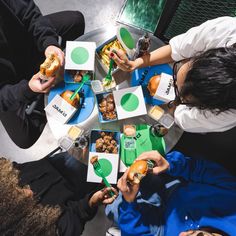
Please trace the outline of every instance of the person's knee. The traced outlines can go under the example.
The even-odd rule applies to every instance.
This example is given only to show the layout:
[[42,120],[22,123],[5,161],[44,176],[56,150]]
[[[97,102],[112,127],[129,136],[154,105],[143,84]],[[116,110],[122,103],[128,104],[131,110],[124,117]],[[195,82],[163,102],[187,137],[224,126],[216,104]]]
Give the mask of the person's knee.
[[15,117],[17,118],[10,120],[10,118],[8,123],[7,118],[6,120],[7,116],[3,118],[5,119],[1,119],[3,125],[5,129],[5,130],[10,138],[19,148],[26,149],[30,148],[37,141],[41,134],[45,125],[45,123],[40,124],[37,127],[31,124],[28,119],[24,120],[22,120],[16,116]]
[[11,139],[19,148],[23,149],[27,149],[33,146],[36,142],[40,136],[41,133],[36,131],[32,136],[24,135],[24,134],[19,137],[20,136],[11,135],[11,136],[9,135]]
[[84,16],[81,12],[77,11],[74,11],[73,14],[72,18],[73,16],[74,25],[73,23],[74,27],[74,32],[77,36],[78,37],[84,34],[85,26],[85,21]]

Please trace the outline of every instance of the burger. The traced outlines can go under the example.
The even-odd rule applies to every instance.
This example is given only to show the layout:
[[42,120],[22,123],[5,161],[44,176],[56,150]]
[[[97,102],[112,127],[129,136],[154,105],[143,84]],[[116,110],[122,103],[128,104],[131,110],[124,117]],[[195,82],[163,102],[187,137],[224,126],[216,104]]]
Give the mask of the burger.
[[70,99],[70,98],[74,92],[69,90],[67,90],[63,92],[60,96],[71,105],[76,108],[78,108],[79,104],[79,102],[80,98],[78,92],[76,95],[74,99]]
[[129,171],[127,177],[129,183],[133,185],[134,184],[139,184],[142,178],[146,176],[147,172],[149,171],[149,167],[147,161],[145,160],[139,160],[135,162],[130,166]]
[[44,77],[46,79],[55,76],[58,71],[60,68],[60,61],[56,54],[52,53],[53,54],[50,54],[40,66],[40,72]]
[[154,96],[156,92],[160,82],[161,77],[160,75],[156,75],[152,77],[149,81],[148,86],[147,84],[147,88],[149,91],[151,96]]

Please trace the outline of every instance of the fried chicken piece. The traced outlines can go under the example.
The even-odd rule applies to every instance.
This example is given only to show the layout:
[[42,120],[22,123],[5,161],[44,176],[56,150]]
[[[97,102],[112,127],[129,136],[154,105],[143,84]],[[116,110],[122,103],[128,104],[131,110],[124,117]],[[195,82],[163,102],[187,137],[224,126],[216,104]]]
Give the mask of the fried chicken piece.
[[117,154],[118,152],[118,147],[114,147],[113,151],[112,152],[113,154]]
[[115,110],[115,106],[114,103],[109,103],[111,102],[107,103],[106,111],[107,110],[109,112],[114,111]]
[[73,78],[74,80],[74,82],[81,82],[82,80],[82,76],[79,71],[77,71]]
[[112,103],[114,103],[114,99],[113,94],[109,94],[108,96],[107,94],[106,100],[107,98],[107,102]]
[[107,147],[108,146],[104,144],[102,147],[102,148],[103,153],[106,149]]
[[107,146],[106,150],[110,151],[109,152],[109,153],[113,153],[112,152],[114,148],[112,145],[108,145],[110,146]]
[[106,107],[99,107],[99,109],[102,114],[102,115],[106,113],[107,110]]
[[106,115],[107,119],[116,119],[117,117],[116,112],[114,111],[110,111],[112,112],[107,112]]
[[102,150],[104,142],[105,141],[101,138],[100,138],[96,140],[96,151],[101,150]]
[[109,140],[109,141],[113,138],[111,136],[106,134],[103,138],[105,140]]
[[99,104],[99,110],[102,114],[103,119],[105,120],[109,120],[116,119],[117,117],[115,110],[115,106],[113,94],[108,94],[107,96],[103,98],[101,102]]
[[109,145],[110,144],[110,140],[106,139],[105,141],[104,139],[104,144]]
[[107,102],[106,98],[103,98],[99,105],[99,107],[106,107],[107,106]]
[[111,144],[115,146],[116,144],[117,146],[117,144],[116,140],[112,139],[114,140],[111,140]]
[[110,153],[117,154],[118,153],[118,149],[116,140],[114,138],[114,133],[112,132],[102,132],[100,133],[101,137],[96,140],[96,151],[99,152]]

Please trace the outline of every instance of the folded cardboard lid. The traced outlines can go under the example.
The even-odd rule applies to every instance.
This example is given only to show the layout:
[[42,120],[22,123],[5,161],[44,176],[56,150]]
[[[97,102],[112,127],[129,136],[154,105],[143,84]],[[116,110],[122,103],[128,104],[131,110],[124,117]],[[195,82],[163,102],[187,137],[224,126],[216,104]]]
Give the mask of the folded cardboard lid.
[[57,94],[44,109],[47,114],[56,120],[63,124],[67,123],[77,110],[76,108],[71,105],[58,94]]
[[147,114],[147,112],[144,98],[142,88],[141,86],[135,86],[137,87],[132,87],[118,90],[114,91],[113,92],[115,104],[118,118],[118,120],[125,119],[137,116],[139,116]]
[[94,42],[71,41],[70,41],[66,41],[66,47],[65,66],[65,70],[86,70],[93,71],[94,69],[95,55],[96,43]]
[[167,102],[171,101],[175,99],[175,95],[174,86],[173,77],[170,75],[165,73],[161,73],[161,78],[155,94],[154,97],[162,101]]
[[130,32],[125,27],[121,26],[117,28],[117,37],[119,41],[123,47],[126,51],[128,55],[132,60],[133,57],[135,52],[135,48],[136,46],[135,41],[132,36]]

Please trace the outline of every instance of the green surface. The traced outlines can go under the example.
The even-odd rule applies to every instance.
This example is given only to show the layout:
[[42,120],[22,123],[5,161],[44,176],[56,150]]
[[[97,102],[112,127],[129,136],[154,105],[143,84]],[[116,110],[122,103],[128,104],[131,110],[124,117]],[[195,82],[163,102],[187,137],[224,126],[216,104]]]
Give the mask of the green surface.
[[124,148],[126,149],[133,150],[131,149],[136,149],[136,140],[132,137],[125,137],[124,140]]
[[119,16],[118,21],[119,21],[126,24],[149,31],[153,33],[154,33],[165,4],[166,0],[144,0],[140,1],[134,0],[127,0],[122,11]]
[[165,156],[165,143],[163,138],[161,137],[157,137],[152,135],[150,131],[150,126],[149,126],[145,124],[140,124],[142,125],[136,125],[136,149],[130,150],[132,149],[125,149],[124,146],[124,139],[125,139],[124,135],[122,135],[121,140],[121,159],[126,166],[130,166],[137,157],[144,152],[148,151],[155,150],[159,151],[161,155]]
[[209,0],[205,1],[199,0],[181,0],[179,5],[172,18],[164,34],[164,35],[168,40],[175,36],[184,33],[191,28],[199,25],[203,23],[208,20],[223,16],[229,16],[236,17],[236,0]]
[[87,49],[82,47],[77,47],[73,49],[71,53],[71,57],[72,61],[76,64],[83,64],[87,62],[89,58],[89,54]]
[[[98,160],[98,161],[100,164],[102,171],[102,172],[104,176],[105,177],[109,176],[112,171],[112,166],[111,162],[106,159],[101,158],[101,159]],[[95,170],[97,169],[94,170],[97,176],[98,175],[100,177],[102,177],[98,171]]]
[[127,48],[131,49],[135,48],[135,44],[134,40],[129,32],[126,28],[121,27],[120,30],[120,35],[123,42],[126,46]]
[[138,108],[139,104],[139,100],[137,96],[131,93],[128,93],[124,95],[121,99],[121,105],[124,110],[130,112],[134,111]]

